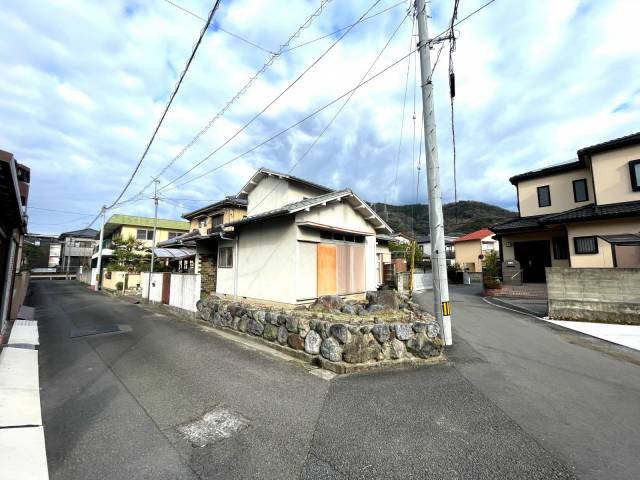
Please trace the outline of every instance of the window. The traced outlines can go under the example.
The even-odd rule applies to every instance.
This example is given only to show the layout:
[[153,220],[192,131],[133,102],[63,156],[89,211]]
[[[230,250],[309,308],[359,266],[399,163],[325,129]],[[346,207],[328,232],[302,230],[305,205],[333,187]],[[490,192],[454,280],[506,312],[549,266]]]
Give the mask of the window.
[[153,230],[139,229],[137,229],[137,231],[136,236],[137,240],[153,240]]
[[181,235],[181,232],[168,232],[168,239],[172,239],[177,237]]
[[223,215],[219,215],[212,218],[212,226],[215,227],[223,224]]
[[207,225],[207,219],[205,218],[201,218],[203,219],[199,219],[198,222],[199,228],[205,228]]
[[586,179],[573,180],[573,193],[575,202],[581,202],[588,201],[588,192]]
[[233,268],[233,247],[220,247],[218,250],[218,268]]
[[320,238],[326,240],[330,240],[343,242],[354,243],[364,243],[364,236],[352,235],[328,231],[320,231]]
[[593,254],[598,253],[598,249],[597,238],[594,236],[587,236],[585,237],[574,237],[574,246],[576,254]]
[[554,259],[559,260],[565,260],[569,259],[569,249],[568,242],[567,238],[563,237],[554,237],[552,239],[553,251]]
[[539,207],[547,207],[551,205],[550,190],[548,185],[546,186],[542,186],[537,188],[538,201]]
[[636,192],[640,191],[640,159],[629,162],[629,166],[631,179],[632,190]]

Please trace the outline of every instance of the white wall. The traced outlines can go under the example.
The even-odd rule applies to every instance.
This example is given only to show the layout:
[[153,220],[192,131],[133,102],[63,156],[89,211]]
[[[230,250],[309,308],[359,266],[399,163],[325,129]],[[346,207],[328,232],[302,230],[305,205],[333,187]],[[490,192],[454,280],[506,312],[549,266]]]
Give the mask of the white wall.
[[288,198],[288,181],[277,177],[267,176],[260,181],[248,195],[247,215],[249,216],[275,209],[289,203]]
[[313,242],[297,241],[297,256],[298,260],[296,274],[296,299],[299,300],[313,298],[317,296],[317,243]]
[[365,289],[368,291],[377,289],[378,279],[376,247],[376,240],[375,236],[367,236],[365,239]]
[[296,213],[296,223],[307,222],[323,225],[375,235],[375,230],[373,226],[364,219],[362,215],[355,210],[352,206],[345,201],[338,202],[334,201],[329,203],[323,207],[317,207],[311,208],[309,212],[304,211]]
[[169,305],[191,311],[196,311],[196,303],[200,298],[201,276],[197,274],[185,274],[171,273],[170,298]]
[[[151,279],[151,295],[149,299],[152,302],[158,302],[158,303],[162,301],[162,295],[163,273],[159,272],[160,273],[153,273]],[[146,299],[148,296],[147,292],[149,284],[148,278],[149,272],[142,272],[141,275],[142,279],[141,283],[142,289],[142,298]]]

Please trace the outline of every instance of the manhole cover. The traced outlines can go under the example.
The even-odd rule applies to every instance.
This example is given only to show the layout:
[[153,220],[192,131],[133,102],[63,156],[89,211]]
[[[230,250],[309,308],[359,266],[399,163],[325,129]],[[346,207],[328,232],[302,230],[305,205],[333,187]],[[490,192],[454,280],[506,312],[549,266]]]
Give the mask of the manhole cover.
[[204,447],[222,439],[228,438],[249,425],[248,420],[236,413],[226,408],[218,408],[206,413],[200,418],[188,423],[183,424],[177,427],[177,431],[185,437],[195,447]]

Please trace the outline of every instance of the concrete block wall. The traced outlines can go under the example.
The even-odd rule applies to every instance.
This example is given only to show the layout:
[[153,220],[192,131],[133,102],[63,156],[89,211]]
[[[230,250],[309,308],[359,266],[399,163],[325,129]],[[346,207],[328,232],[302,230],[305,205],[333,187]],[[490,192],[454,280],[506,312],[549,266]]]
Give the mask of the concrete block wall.
[[549,305],[549,316],[556,319],[575,320],[627,324],[640,324],[640,269],[632,268],[580,268],[554,267],[546,269],[547,284]]

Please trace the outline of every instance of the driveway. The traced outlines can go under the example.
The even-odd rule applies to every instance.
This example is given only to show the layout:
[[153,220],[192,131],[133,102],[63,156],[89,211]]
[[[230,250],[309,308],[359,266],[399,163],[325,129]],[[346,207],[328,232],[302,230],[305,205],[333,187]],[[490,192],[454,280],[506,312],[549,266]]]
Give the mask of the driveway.
[[[43,417],[50,475],[54,479],[124,479],[263,478],[267,479],[368,478],[574,478],[574,471],[586,478],[633,478],[638,471],[636,452],[639,396],[638,358],[623,358],[568,337],[562,332],[538,325],[510,312],[504,313],[463,292],[453,302],[462,317],[455,324],[456,343],[450,364],[425,368],[336,377],[329,381],[318,377],[300,363],[240,345],[196,324],[180,321],[87,289],[77,283],[62,281],[34,281],[29,301],[35,307],[41,335],[40,363]],[[183,436],[184,426],[208,412],[224,412],[244,425],[200,448]],[[506,336],[521,338],[520,327],[537,332],[518,352]],[[561,353],[548,350],[569,348],[563,367],[554,365]],[[69,338],[73,335],[116,329],[121,331]],[[580,359],[601,365],[578,365]],[[570,359],[578,351],[582,358]],[[572,410],[565,402],[574,400]]]

